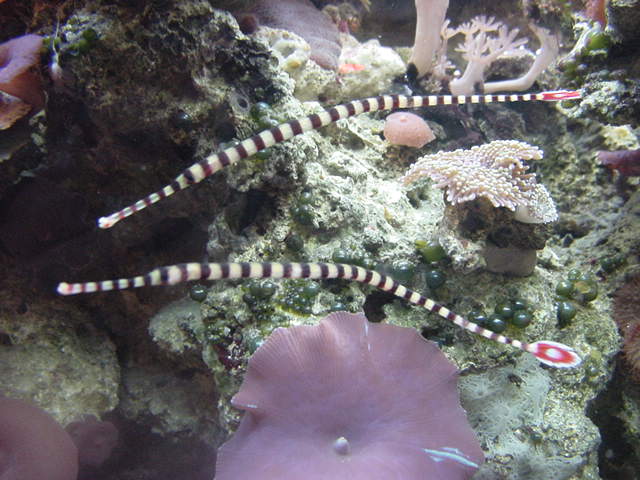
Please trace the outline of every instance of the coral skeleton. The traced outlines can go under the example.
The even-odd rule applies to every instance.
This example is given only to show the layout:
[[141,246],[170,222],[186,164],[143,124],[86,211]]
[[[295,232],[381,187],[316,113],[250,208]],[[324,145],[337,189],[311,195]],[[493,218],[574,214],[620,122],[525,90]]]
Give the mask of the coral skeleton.
[[434,180],[436,187],[446,189],[447,193],[446,200],[452,204],[458,204],[482,197],[487,199],[496,207],[504,207],[515,212],[515,219],[527,223],[547,223],[557,220],[557,210],[548,192],[543,185],[537,184],[535,174],[527,173],[528,167],[522,160],[538,160],[542,158],[542,150],[523,142],[511,140],[498,140],[466,150],[459,149],[451,152],[440,152],[422,157],[414,164],[402,179],[406,185],[426,176]]
[[[541,341],[529,344],[497,334],[468,321],[429,299],[401,285],[391,278],[373,271],[350,265],[314,263],[305,264],[295,263],[282,264],[278,263],[212,263],[208,264],[191,263],[157,268],[145,275],[129,278],[96,282],[72,283],[59,283],[57,290],[59,294],[66,295],[133,288],[146,286],[169,285],[191,280],[209,280],[255,278],[303,278],[316,279],[341,278],[365,283],[386,291],[437,314],[463,328],[500,343],[507,344],[531,353],[544,363],[558,367],[572,367],[580,363],[580,357],[569,346],[549,341]],[[219,170],[259,151],[303,133],[364,112],[429,106],[527,101],[553,101],[580,98],[580,91],[553,91],[530,94],[452,96],[417,96],[387,95],[348,102],[300,119],[292,120],[258,134],[222,151],[213,154],[183,171],[173,182],[162,189],[123,209],[99,220],[100,228],[109,228],[119,221],[191,185],[199,182]]]

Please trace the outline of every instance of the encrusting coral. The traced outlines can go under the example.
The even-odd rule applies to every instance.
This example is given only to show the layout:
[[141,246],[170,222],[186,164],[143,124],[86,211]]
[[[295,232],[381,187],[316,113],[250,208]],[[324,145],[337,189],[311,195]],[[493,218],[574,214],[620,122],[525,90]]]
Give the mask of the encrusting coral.
[[286,480],[301,479],[404,480],[445,478],[450,480],[470,478],[483,461],[483,453],[460,405],[457,390],[457,371],[434,343],[423,340],[414,329],[370,322],[361,314],[333,313],[316,325],[276,329],[250,359],[243,384],[231,404],[245,412],[237,433],[219,449],[216,480],[228,480],[256,478]]
[[434,180],[436,187],[446,189],[446,196],[448,203],[455,204],[466,202],[482,197],[490,201],[494,207],[504,207],[515,212],[515,219],[525,223],[547,223],[557,220],[557,210],[546,188],[536,182],[535,174],[527,173],[528,167],[522,160],[538,160],[542,158],[542,151],[536,147],[519,141],[498,140],[466,150],[461,149],[450,152],[440,152],[422,157],[410,169],[402,179],[406,185],[426,176]]

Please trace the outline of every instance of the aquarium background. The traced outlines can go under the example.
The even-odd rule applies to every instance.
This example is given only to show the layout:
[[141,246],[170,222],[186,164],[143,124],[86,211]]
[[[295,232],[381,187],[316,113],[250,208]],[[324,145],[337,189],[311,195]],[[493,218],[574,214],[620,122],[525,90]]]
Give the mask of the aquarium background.
[[[371,455],[343,478],[490,479],[640,479],[640,289],[640,142],[640,1],[486,0],[210,1],[3,0],[0,7],[0,425],[0,478],[19,467],[18,478],[78,479],[109,480],[214,479],[219,448],[238,430],[242,412],[231,403],[243,382],[248,360],[276,329],[318,325],[332,312],[364,313],[369,320],[411,329],[435,343],[459,372],[455,391],[485,460],[476,469],[456,444],[430,453],[453,469],[405,471],[404,452],[389,456],[386,466],[399,462],[395,477],[380,473],[369,443],[383,433],[368,419],[360,450]],[[73,296],[58,295],[57,284],[129,277],[183,262],[320,262],[356,265],[390,277],[487,329],[527,342],[556,341],[575,349],[583,363],[567,370],[543,366],[532,354],[480,337],[371,285],[341,280],[262,279],[195,282]],[[559,90],[580,91],[580,99],[434,106],[411,109],[431,132],[420,147],[403,145],[384,124],[390,111],[359,114],[302,134],[243,159],[104,230],[96,222],[169,184],[185,169],[264,130],[359,99],[381,95],[441,95],[524,94]],[[232,458],[260,472],[275,457],[281,472],[307,471],[306,479],[327,478],[325,456],[291,456],[287,450],[307,438],[302,426],[315,430],[345,411],[338,401],[321,415],[294,399],[280,418],[298,418],[258,449]],[[373,381],[347,402],[364,409],[385,399],[385,411],[448,416],[458,401],[432,406],[403,388],[381,394]],[[283,374],[267,384],[276,392],[342,391],[309,352],[309,376],[291,385]],[[293,364],[285,349],[276,351],[284,367]],[[363,368],[384,373],[389,365],[382,362]],[[452,423],[447,435],[466,432]],[[493,144],[485,158],[476,148]],[[288,478],[265,471],[259,478]],[[499,141],[518,141],[513,151]],[[433,399],[443,394],[436,380]]]

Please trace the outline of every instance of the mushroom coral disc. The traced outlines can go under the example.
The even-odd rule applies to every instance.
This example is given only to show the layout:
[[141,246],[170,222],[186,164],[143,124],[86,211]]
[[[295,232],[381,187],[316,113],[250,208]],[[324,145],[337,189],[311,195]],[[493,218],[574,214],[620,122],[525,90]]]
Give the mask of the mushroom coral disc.
[[435,344],[425,340],[413,329],[383,324],[369,323],[363,315],[339,312],[329,315],[316,326],[299,326],[277,329],[249,360],[248,369],[241,388],[231,403],[245,412],[237,432],[219,451],[216,473],[216,480],[251,478],[290,480],[303,478],[307,480],[332,479],[365,480],[450,480],[470,478],[483,460],[483,454],[459,402],[456,367],[448,361]]
[[0,480],[76,480],[78,470],[78,454],[77,449],[70,437],[64,430],[47,412],[25,401],[5,397],[0,394]]

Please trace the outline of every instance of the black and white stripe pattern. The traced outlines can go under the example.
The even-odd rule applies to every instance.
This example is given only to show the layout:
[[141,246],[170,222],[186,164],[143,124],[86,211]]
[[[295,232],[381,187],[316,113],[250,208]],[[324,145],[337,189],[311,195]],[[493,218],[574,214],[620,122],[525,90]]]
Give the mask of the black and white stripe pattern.
[[[389,293],[428,310],[473,333],[497,342],[510,345],[533,354],[549,365],[567,367],[579,364],[579,357],[569,347],[553,342],[544,342],[545,351],[541,353],[538,343],[528,344],[493,332],[463,318],[445,307],[422,295],[405,287],[392,278],[378,272],[347,264],[311,263],[257,263],[242,262],[238,263],[190,263],[159,267],[144,275],[130,278],[81,283],[59,283],[57,290],[61,295],[68,295],[126,289],[147,286],[171,285],[192,280],[211,280],[252,278],[293,279],[345,279],[367,284]],[[565,360],[568,355],[570,360]]]
[[98,220],[99,227],[105,229],[111,227],[121,220],[175,193],[201,181],[223,168],[269,147],[311,130],[320,128],[336,121],[366,112],[447,105],[477,104],[531,101],[555,101],[581,97],[578,91],[557,91],[540,93],[456,96],[450,95],[407,96],[399,95],[387,95],[352,101],[303,118],[289,121],[268,130],[263,131],[231,147],[210,155],[203,160],[189,167],[176,177],[169,185],[116,212]]

